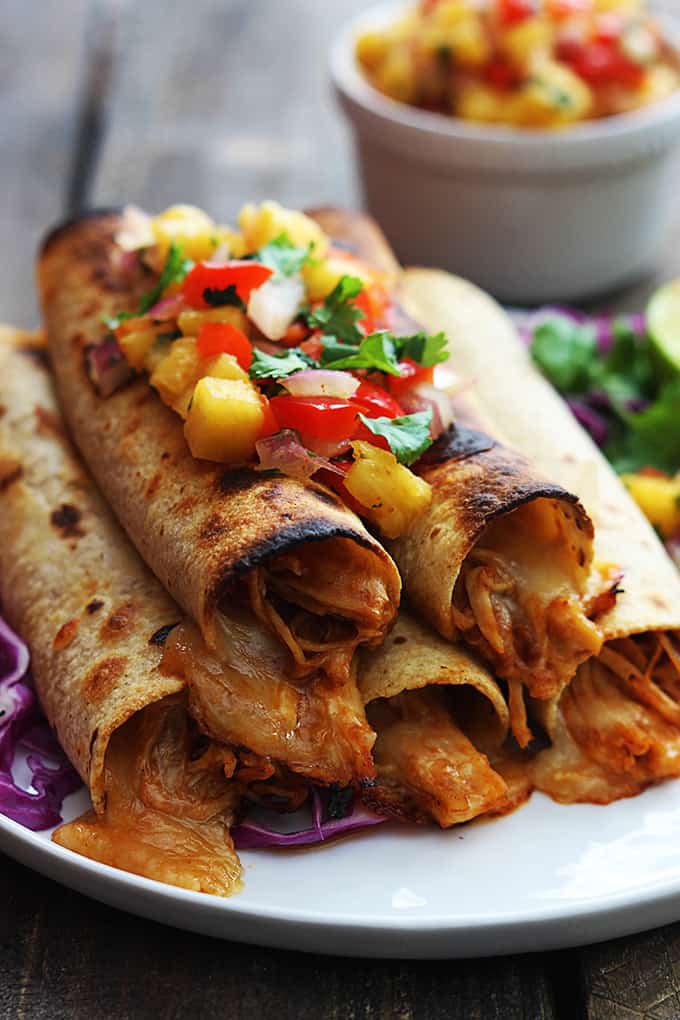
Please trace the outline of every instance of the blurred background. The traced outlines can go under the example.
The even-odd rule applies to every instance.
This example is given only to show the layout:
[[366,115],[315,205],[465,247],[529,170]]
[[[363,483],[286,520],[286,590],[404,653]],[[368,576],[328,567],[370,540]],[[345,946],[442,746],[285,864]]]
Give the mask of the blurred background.
[[358,192],[350,156],[348,132],[332,97],[327,74],[328,48],[341,23],[369,4],[364,0],[151,0],[64,0],[46,3],[0,0],[0,145],[2,152],[0,223],[8,257],[0,282],[1,318],[29,325],[38,320],[31,291],[34,250],[45,228],[67,212],[86,204],[103,205],[134,201],[157,211],[178,200],[204,206],[218,219],[230,220],[246,200],[271,196],[290,205],[357,204]]
[[[62,0],[58,3],[0,0],[0,142],[2,149],[0,219],[7,258],[0,279],[0,313],[4,319],[31,325],[38,320],[31,288],[34,250],[47,225],[79,207],[135,201],[156,211],[181,200],[205,207],[216,219],[231,219],[245,200],[273,197],[285,204],[305,206],[332,203],[355,206],[360,200],[348,128],[333,98],[328,78],[328,47],[344,22],[369,5],[368,0],[149,0]],[[677,230],[659,261],[670,266],[677,244]],[[664,0],[652,6],[680,13],[680,0]],[[626,297],[626,307],[640,305],[640,292]]]

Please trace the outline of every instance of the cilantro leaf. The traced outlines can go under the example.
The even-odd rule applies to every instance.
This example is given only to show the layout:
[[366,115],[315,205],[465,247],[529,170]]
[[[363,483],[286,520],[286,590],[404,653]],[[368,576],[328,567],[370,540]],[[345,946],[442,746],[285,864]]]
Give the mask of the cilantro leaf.
[[398,462],[407,466],[415,462],[433,442],[429,432],[432,419],[432,409],[423,411],[395,418],[382,417],[376,418],[369,418],[359,412],[358,418],[373,434],[381,436],[386,439],[391,450]]
[[333,337],[325,336],[322,339],[321,367],[331,367],[335,369],[368,369],[383,372],[397,377],[401,374],[394,339],[387,331],[380,331],[362,339],[359,346],[339,343]]
[[231,284],[224,288],[205,288],[203,292],[203,298],[207,304],[213,307],[232,306],[245,310],[245,306],[238,294],[235,284]]
[[597,343],[595,330],[588,326],[582,326],[565,317],[555,317],[545,321],[535,330],[531,347],[531,356],[542,371],[558,390],[569,393],[581,393],[589,388],[592,367],[597,357]]
[[422,332],[410,336],[393,338],[400,358],[407,358],[424,367],[428,368],[448,360],[447,339],[446,335],[442,332],[429,336]]
[[295,247],[286,233],[283,233],[253,254],[252,258],[256,261],[262,263],[272,269],[277,276],[290,276],[299,273],[311,256],[312,244],[306,248]]
[[363,282],[360,278],[344,275],[325,299],[323,305],[312,311],[304,313],[309,327],[322,329],[328,335],[349,343],[358,343],[363,337],[356,324],[364,315],[363,311],[355,305],[353,299],[357,297],[363,288]]
[[282,355],[271,355],[254,347],[253,352],[253,357],[249,372],[251,378],[257,380],[282,378],[310,367],[318,367],[318,364],[298,349],[292,348]]
[[158,281],[154,288],[141,297],[137,314],[144,315],[156,304],[165,289],[172,283],[181,282],[193,265],[192,261],[184,257],[181,247],[173,241],[170,245],[164,266]]
[[616,438],[605,448],[605,452],[619,473],[637,471],[644,467],[654,467],[673,475],[680,465],[680,378],[663,386],[657,399],[641,412],[626,415],[626,431]]
[[640,342],[633,330],[623,322],[618,322],[613,325],[614,342],[609,352],[604,359],[593,364],[591,374],[593,385],[598,386],[607,393],[617,414],[625,414],[631,401],[651,399],[655,394],[655,373],[649,343]]

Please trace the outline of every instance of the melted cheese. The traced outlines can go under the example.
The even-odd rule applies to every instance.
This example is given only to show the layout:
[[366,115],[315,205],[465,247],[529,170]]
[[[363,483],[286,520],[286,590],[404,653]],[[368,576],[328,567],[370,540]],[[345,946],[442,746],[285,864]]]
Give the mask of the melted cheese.
[[192,761],[193,732],[182,702],[174,698],[149,707],[133,717],[113,735],[106,757],[106,808],[101,816],[92,811],[56,830],[52,837],[58,844],[102,863],[182,888],[224,896],[230,895],[240,886],[241,866],[228,831],[240,794],[240,786],[229,779],[237,760],[229,749],[206,745],[202,753]]

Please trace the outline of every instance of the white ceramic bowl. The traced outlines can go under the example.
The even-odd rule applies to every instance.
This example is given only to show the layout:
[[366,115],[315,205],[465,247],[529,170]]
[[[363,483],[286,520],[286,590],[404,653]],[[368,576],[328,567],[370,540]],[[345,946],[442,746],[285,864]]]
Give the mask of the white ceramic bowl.
[[[384,97],[365,80],[353,55],[356,37],[366,30],[391,23],[404,8],[404,3],[385,3],[371,8],[349,24],[332,47],[331,68],[336,90],[353,126],[366,204],[385,230],[402,261],[447,268],[469,278],[503,300],[528,303],[588,298],[631,282],[652,268],[664,233],[680,203],[680,93],[635,112],[575,125],[561,132],[534,131],[477,124],[411,107]],[[667,37],[678,40],[677,26],[664,22]]]

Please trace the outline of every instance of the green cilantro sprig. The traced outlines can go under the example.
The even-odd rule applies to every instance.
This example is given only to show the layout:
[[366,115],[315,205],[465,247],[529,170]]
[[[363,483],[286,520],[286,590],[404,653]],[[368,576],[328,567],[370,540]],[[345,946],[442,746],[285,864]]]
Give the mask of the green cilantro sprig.
[[262,263],[272,269],[275,275],[282,276],[291,276],[299,273],[305,264],[312,258],[313,244],[305,248],[295,246],[286,233],[282,233],[266,245],[262,247],[252,256],[253,260]]
[[347,275],[341,278],[336,286],[325,299],[322,305],[312,311],[308,309],[303,313],[308,325],[313,328],[322,330],[324,334],[335,338],[349,344],[358,344],[363,336],[356,323],[364,317],[364,312],[356,306],[353,299],[359,295],[364,285],[360,278]]
[[144,315],[158,302],[165,289],[173,283],[181,282],[193,266],[192,260],[185,258],[181,247],[174,240],[169,247],[165,262],[159,278],[155,286],[150,290],[141,296],[137,309],[132,312],[120,312],[115,316],[105,318],[105,323],[112,332],[121,322]]
[[383,437],[399,463],[408,466],[415,462],[433,443],[430,432],[433,415],[432,409],[395,418],[381,417],[371,419],[359,412],[358,418],[373,434]]
[[312,367],[319,367],[316,361],[297,348],[288,349],[286,353],[281,355],[272,355],[253,347],[253,357],[249,371],[251,379],[260,380],[284,378],[296,372]]

